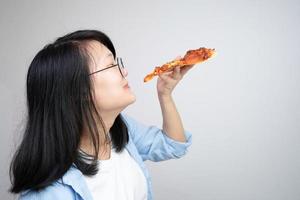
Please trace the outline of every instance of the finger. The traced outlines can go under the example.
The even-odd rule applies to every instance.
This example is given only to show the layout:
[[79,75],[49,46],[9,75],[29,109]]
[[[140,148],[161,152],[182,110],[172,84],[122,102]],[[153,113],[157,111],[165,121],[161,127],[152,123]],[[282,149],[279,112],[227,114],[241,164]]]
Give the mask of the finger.
[[181,68],[181,74],[182,76],[186,74],[194,65],[188,65]]
[[172,71],[166,71],[159,74],[164,75],[168,75],[168,76],[172,74],[174,72]]
[[175,67],[175,68],[173,72],[173,78],[176,80],[180,80],[182,77],[180,70],[181,72],[181,70],[179,66]]
[[172,77],[173,71],[168,71],[170,72],[165,72],[160,74],[160,76],[165,77],[173,78]]
[[174,60],[180,60],[182,57],[181,56],[177,56]]
[[164,73],[162,74],[159,75],[159,76],[162,80],[166,82],[170,82],[174,81],[168,74]]

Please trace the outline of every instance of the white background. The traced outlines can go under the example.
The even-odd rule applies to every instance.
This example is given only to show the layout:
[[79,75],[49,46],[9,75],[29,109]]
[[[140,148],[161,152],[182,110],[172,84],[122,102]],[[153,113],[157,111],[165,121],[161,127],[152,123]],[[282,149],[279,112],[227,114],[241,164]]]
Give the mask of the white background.
[[118,56],[122,56],[129,73],[128,80],[138,100],[127,108],[126,113],[146,124],[162,126],[162,118],[156,91],[156,79],[144,84],[143,77],[156,66],[185,53],[189,49],[195,49],[203,46],[217,49],[217,56],[210,60],[191,69],[174,91],[174,97],[186,129],[193,133],[193,143],[187,155],[181,159],[156,163],[146,162],[152,175],[155,199],[232,200],[295,200],[300,198],[300,122],[300,68],[299,64],[300,42],[300,1],[292,0],[278,1],[264,0],[216,1],[218,0],[153,1],[125,1],[63,0],[33,1],[1,0],[0,5],[0,58],[1,64],[0,81],[0,157],[0,199],[15,199],[7,192],[9,185],[8,167],[12,155],[20,140],[22,121],[25,117],[25,80],[28,67],[35,54],[46,44],[67,33],[79,29],[100,29],[110,36],[116,48]]

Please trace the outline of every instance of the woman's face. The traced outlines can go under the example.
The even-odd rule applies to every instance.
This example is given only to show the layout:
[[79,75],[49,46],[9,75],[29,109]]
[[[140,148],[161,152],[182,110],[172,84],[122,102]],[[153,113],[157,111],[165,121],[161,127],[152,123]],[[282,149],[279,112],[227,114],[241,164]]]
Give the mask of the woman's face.
[[[124,77],[121,74],[117,66],[101,71],[90,76],[94,85],[95,94],[94,99],[98,109],[100,113],[107,112],[114,112],[118,113],[131,104],[136,100],[135,96],[129,87],[128,82],[125,78],[127,77],[128,73],[126,69],[122,69]],[[110,50],[105,46],[97,41],[90,41],[88,46],[88,50],[91,55],[91,63],[89,64],[91,73],[108,67],[117,63],[113,56]]]

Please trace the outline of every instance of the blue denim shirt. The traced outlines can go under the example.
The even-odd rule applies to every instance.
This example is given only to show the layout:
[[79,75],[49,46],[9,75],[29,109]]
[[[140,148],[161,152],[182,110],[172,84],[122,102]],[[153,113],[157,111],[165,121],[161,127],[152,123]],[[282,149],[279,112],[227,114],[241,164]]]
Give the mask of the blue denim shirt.
[[[191,133],[187,131],[184,132],[186,137],[187,142],[182,142],[176,141],[169,137],[160,129],[155,126],[147,126],[137,121],[131,117],[123,113],[121,113],[128,129],[129,141],[126,147],[130,155],[131,155],[141,168],[146,178],[148,187],[148,200],[153,200],[151,178],[144,162],[144,161],[149,160],[156,162],[171,159],[179,158],[186,154],[187,148],[191,145],[192,137]],[[22,192],[20,196],[20,200],[54,200],[93,200],[92,196],[88,188],[83,175],[80,170],[77,169],[75,165],[72,165],[62,178],[56,181],[50,185],[38,192],[29,190]]]

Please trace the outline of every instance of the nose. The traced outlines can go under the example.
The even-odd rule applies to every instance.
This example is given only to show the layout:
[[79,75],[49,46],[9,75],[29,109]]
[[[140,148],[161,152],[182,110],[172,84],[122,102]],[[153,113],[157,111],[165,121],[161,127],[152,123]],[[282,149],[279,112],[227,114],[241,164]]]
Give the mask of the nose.
[[124,69],[123,67],[122,72],[125,78],[126,76],[127,78],[128,72],[126,68],[125,67]]

